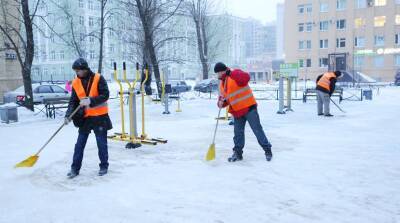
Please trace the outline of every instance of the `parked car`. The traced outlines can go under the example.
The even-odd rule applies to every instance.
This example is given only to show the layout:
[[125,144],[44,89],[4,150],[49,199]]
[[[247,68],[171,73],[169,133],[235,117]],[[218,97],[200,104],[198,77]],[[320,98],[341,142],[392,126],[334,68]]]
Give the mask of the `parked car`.
[[400,70],[398,71],[397,72],[397,73],[395,77],[395,82],[394,82],[396,86],[400,86]]
[[[50,98],[66,98],[70,97],[70,93],[58,85],[52,84],[32,84],[33,98],[33,103],[38,104],[42,103],[43,99]],[[24,86],[22,86],[13,91],[7,92],[4,95],[4,101],[5,103],[14,102],[18,103],[24,101],[25,97],[24,88]]]
[[170,81],[169,83],[171,84],[172,94],[176,94],[190,91],[191,90],[191,86],[187,85],[188,84],[184,81]]
[[199,82],[195,85],[194,90],[197,91],[204,93],[206,93],[218,91],[219,80],[215,79],[212,78],[210,79],[203,80]]

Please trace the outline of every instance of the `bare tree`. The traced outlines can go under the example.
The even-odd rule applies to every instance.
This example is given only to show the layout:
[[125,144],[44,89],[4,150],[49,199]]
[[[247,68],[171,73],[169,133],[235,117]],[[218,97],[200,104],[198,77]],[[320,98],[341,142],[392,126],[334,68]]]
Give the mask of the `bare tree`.
[[202,67],[202,78],[207,80],[209,71],[208,56],[208,42],[206,24],[207,26],[207,16],[209,8],[209,4],[208,0],[188,0],[187,4],[186,4],[190,15],[193,19],[196,31],[197,40],[197,44],[200,62]]
[[[0,0],[1,13],[3,17],[0,26],[0,30],[8,42],[6,49],[14,51],[21,67],[25,94],[24,106],[34,112],[31,73],[31,69],[34,56],[33,21],[39,6],[41,0],[37,0],[33,6],[33,13],[30,12],[30,7],[29,0],[12,1]],[[22,23],[23,28],[19,29]]]
[[170,20],[173,16],[177,14],[183,0],[123,0],[121,1],[126,7],[130,13],[137,16],[141,28],[138,33],[142,35],[136,41],[143,48],[142,56],[143,60],[143,64],[147,64],[151,65],[151,70],[154,74],[156,80],[157,88],[161,90],[160,65],[160,61],[157,54],[157,47],[168,41],[159,37],[165,27],[166,22]]
[[[53,35],[57,36],[65,46],[73,49],[77,57],[85,57],[86,53],[85,48],[85,42],[86,34],[82,35],[84,26],[79,26],[78,16],[76,13],[76,9],[72,8],[73,4],[69,1],[65,1],[61,2],[56,0],[49,0],[50,3],[55,6],[56,10],[45,15],[37,15],[50,31],[52,36]],[[56,21],[62,19],[66,25],[61,28],[63,29],[58,29],[55,27]],[[36,30],[37,29],[45,36],[45,32],[43,31],[43,27],[35,26]],[[52,24],[48,19],[49,14],[50,15],[56,17]],[[48,38],[51,36],[46,36]]]

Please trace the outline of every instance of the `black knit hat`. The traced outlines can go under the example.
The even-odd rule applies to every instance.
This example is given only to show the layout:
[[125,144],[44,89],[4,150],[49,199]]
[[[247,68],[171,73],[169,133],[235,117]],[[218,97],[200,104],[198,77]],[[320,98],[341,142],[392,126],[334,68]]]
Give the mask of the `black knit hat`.
[[75,60],[72,66],[72,69],[77,70],[89,70],[89,67],[87,61],[83,58],[77,58],[79,59]]
[[341,71],[337,70],[339,71],[336,71],[334,72],[337,78],[338,77],[342,75]]
[[219,73],[217,72],[225,71],[227,70],[227,66],[223,63],[221,62],[219,62],[215,64],[214,69],[214,73]]

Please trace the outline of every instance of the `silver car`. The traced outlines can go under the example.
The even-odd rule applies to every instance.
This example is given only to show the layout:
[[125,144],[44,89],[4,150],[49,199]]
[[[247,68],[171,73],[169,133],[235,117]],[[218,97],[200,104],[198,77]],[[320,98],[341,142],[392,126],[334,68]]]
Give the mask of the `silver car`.
[[[58,85],[54,84],[32,84],[33,98],[33,100],[35,104],[39,104],[43,102],[43,99],[54,98],[67,98],[71,96],[70,93]],[[19,103],[23,101],[24,101],[25,96],[24,90],[24,86],[22,86],[13,91],[8,92],[4,94],[4,102],[7,103],[14,102]]]

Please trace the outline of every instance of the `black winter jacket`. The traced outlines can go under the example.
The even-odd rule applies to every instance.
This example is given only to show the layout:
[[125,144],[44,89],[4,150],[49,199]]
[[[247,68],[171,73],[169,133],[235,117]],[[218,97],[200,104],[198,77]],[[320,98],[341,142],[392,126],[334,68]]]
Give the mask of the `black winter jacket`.
[[[90,133],[93,129],[95,131],[101,128],[108,130],[112,129],[112,124],[108,114],[94,117],[88,117],[84,119],[84,124],[79,128],[79,132]],[[103,103],[107,101],[109,97],[109,91],[107,83],[103,76],[101,76],[98,85],[98,89],[99,95],[96,97],[90,97],[91,102],[90,107],[94,107]],[[79,105],[80,101],[74,89],[72,89],[71,97],[69,103],[67,111],[65,117],[68,117]],[[86,92],[86,95],[89,95],[90,89],[91,86],[87,87],[89,79],[92,85],[93,79],[95,74],[91,71],[89,71],[89,75],[85,78],[81,78],[82,84]]]

